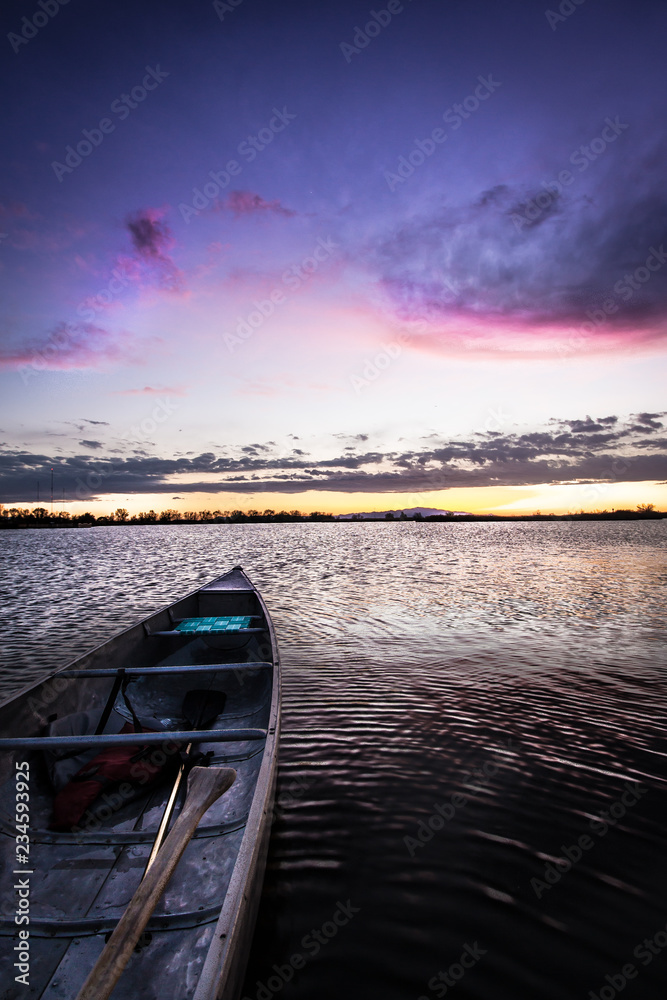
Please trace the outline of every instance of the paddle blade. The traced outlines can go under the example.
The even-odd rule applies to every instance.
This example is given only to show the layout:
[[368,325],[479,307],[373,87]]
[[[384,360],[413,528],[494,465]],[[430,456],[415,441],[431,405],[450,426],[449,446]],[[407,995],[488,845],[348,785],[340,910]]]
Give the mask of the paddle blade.
[[215,767],[206,767],[194,766],[190,772],[187,785],[187,795],[184,810],[189,807],[198,813],[197,822],[208,808],[234,783],[237,773],[234,769]]

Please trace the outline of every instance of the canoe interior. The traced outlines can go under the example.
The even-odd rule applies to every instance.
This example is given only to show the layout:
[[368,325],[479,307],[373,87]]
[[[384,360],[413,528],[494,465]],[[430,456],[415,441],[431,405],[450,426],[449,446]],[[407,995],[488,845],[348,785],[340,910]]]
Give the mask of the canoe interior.
[[[134,955],[113,993],[114,999],[179,1000],[193,996],[224,905],[234,926],[240,915],[229,902],[233,893],[253,898],[259,893],[274,790],[279,719],[278,661],[273,630],[262,600],[241,570],[236,570],[129,629],[70,665],[66,669],[239,664],[239,669],[151,675],[150,670],[130,682],[127,690],[136,714],[169,720],[169,729],[190,728],[179,723],[185,693],[196,688],[226,693],[225,709],[208,729],[266,729],[267,739],[201,744],[199,751],[213,751],[212,763],[237,769],[236,783],[204,816],[150,922],[145,946]],[[108,816],[106,811],[79,834],[50,832],[53,791],[42,751],[21,749],[0,754],[0,852],[4,870],[0,892],[3,920],[0,929],[0,1000],[43,997],[73,999],[140,881],[170,788],[169,783],[148,791]],[[60,678],[57,673],[0,706],[1,736],[43,736],[48,719],[83,711],[101,714],[114,678]],[[30,986],[15,984],[10,954],[16,941],[14,877],[15,859],[14,820],[15,762],[30,764],[30,784]],[[219,615],[253,615],[256,631],[209,637],[194,635],[157,636],[150,633],[173,630],[173,619]],[[227,967],[221,980],[239,982],[245,957],[237,946],[238,955],[220,954]],[[103,732],[116,734],[125,720],[113,712]],[[268,668],[243,669],[242,663],[270,663]],[[225,1000],[235,994],[231,987],[224,992]]]

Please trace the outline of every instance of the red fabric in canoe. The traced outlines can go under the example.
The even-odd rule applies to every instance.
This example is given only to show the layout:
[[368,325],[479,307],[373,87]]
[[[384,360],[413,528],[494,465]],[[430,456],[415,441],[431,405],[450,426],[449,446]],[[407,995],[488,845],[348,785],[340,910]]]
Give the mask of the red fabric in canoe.
[[[84,829],[89,826],[96,829],[118,809],[136,797],[137,793],[156,784],[179,757],[174,753],[167,756],[161,747],[143,747],[139,741],[136,745],[106,748],[81,768],[55,797],[53,816],[50,828],[57,831],[68,831]],[[134,733],[137,729],[127,722],[119,732],[124,733]],[[140,732],[155,732],[143,727]]]

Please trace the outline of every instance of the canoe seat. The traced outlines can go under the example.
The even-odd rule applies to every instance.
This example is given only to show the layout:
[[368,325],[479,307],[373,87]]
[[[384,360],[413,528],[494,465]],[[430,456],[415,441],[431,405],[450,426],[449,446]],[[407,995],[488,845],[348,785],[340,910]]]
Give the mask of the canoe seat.
[[205,636],[209,635],[218,636],[228,634],[244,634],[264,631],[264,628],[251,627],[251,620],[262,618],[258,615],[243,616],[192,617],[180,620],[171,618],[174,625],[174,629],[151,632],[145,622],[144,627],[147,636],[175,636],[192,634]]
[[237,632],[249,628],[253,616],[220,616],[216,617],[210,617],[188,618],[183,620],[176,625],[176,631],[189,634],[194,633],[220,633]]

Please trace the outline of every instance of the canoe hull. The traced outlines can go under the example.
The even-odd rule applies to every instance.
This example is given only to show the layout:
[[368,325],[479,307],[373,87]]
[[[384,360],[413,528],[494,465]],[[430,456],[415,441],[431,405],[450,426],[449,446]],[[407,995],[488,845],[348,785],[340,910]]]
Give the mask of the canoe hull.
[[[155,713],[170,716],[187,688],[225,691],[227,708],[211,727],[240,735],[232,742],[201,743],[200,750],[213,752],[213,763],[237,768],[237,782],[204,816],[147,928],[152,940],[131,960],[113,993],[118,1000],[239,1000],[262,889],[274,804],[280,724],[280,665],[274,629],[263,600],[239,567],[123,632],[0,705],[0,736],[42,737],[49,717],[93,710],[100,713],[112,683],[112,677],[88,675],[88,671],[130,668],[135,672],[129,690],[139,718],[156,703]],[[14,780],[15,762],[28,761],[35,787],[31,805],[31,863],[45,877],[34,885],[30,926],[31,986],[20,990],[25,1000],[41,997],[72,1000],[103,946],[105,936],[137,887],[169,789],[153,791],[142,806],[126,805],[99,828],[89,824],[76,834],[50,832],[46,772],[41,750],[23,748],[0,752],[0,818],[2,861],[12,866],[13,835],[8,794]],[[258,630],[210,641],[200,636],[172,634],[179,618],[253,614]],[[14,1000],[16,993],[11,963],[17,928],[13,924],[10,886],[0,901],[4,918],[0,923],[0,968],[6,966],[0,1000]],[[73,671],[86,671],[82,676],[60,676]],[[174,676],[171,667],[188,668]]]

